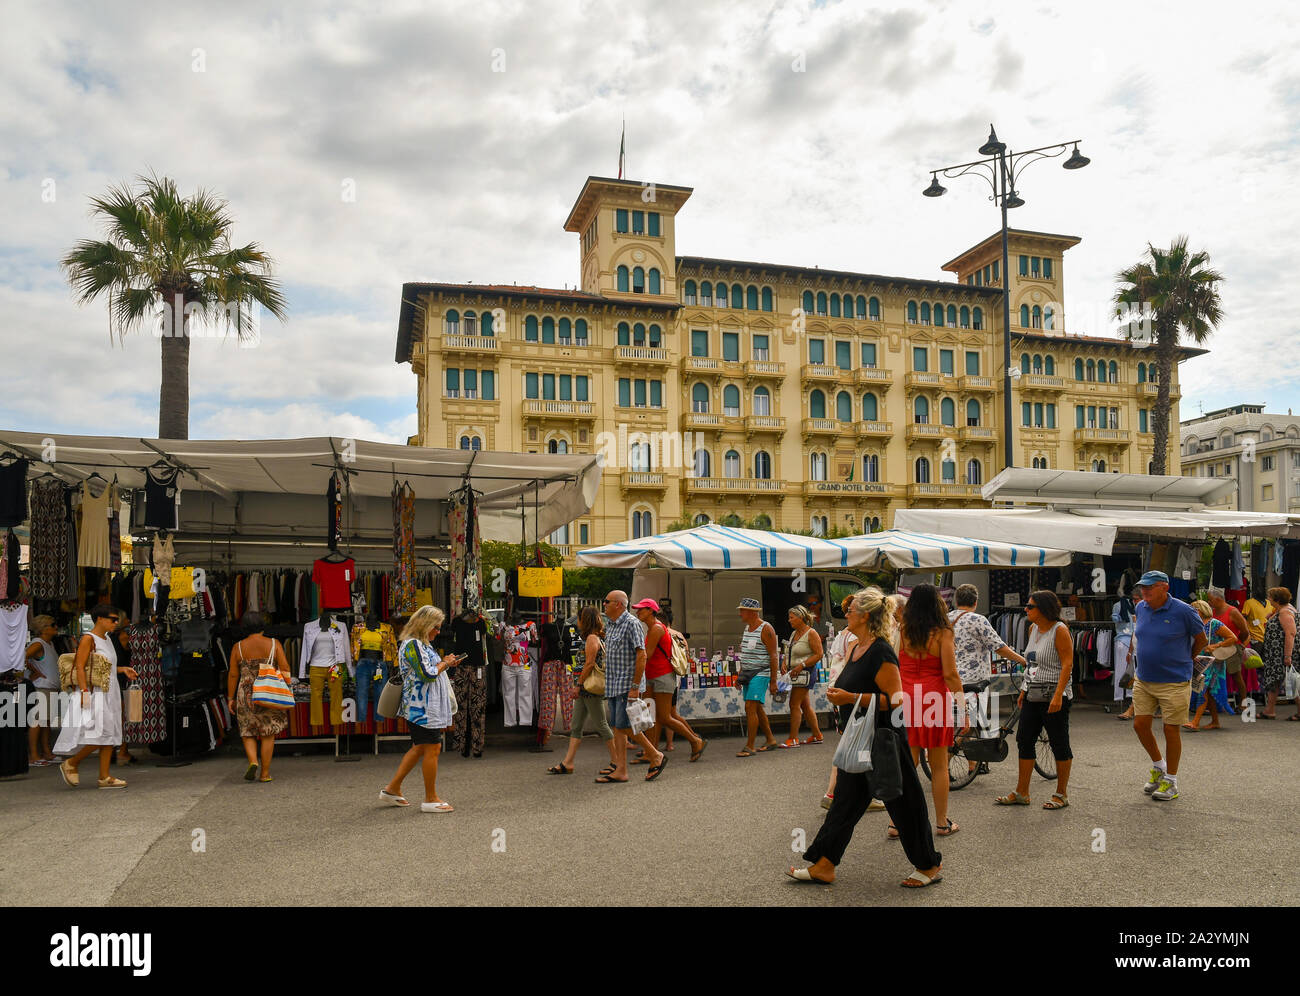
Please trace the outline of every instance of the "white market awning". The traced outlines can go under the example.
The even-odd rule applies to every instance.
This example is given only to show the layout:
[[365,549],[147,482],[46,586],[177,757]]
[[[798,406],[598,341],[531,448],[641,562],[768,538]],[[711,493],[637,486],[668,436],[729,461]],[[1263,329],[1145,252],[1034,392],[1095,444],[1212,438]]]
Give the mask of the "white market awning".
[[125,488],[143,488],[146,468],[160,459],[182,469],[181,488],[210,492],[231,503],[240,492],[324,497],[329,476],[336,467],[348,471],[350,493],[364,497],[388,497],[397,481],[409,480],[419,499],[444,500],[467,479],[482,493],[479,512],[483,538],[518,542],[525,534],[531,543],[535,529],[543,537],[591,510],[599,488],[601,470],[594,455],[533,454],[428,448],[336,437],[256,440],[163,440],[134,437],[78,436],[0,430],[0,451],[8,449],[32,459],[31,476],[49,471],[74,484],[96,471]]
[[1231,479],[1104,473],[1048,469],[1006,468],[981,488],[984,500],[1024,505],[1069,506],[1073,508],[1086,506],[1103,507],[1109,510],[1125,508],[1199,511],[1234,493],[1237,483]]
[[942,569],[977,566],[1058,566],[1070,563],[1070,552],[1054,548],[984,541],[948,535],[932,535],[894,530],[839,539],[819,538],[712,524],[578,552],[578,566],[637,568],[654,562],[660,566],[707,570],[822,569],[877,569],[888,567],[907,569]]

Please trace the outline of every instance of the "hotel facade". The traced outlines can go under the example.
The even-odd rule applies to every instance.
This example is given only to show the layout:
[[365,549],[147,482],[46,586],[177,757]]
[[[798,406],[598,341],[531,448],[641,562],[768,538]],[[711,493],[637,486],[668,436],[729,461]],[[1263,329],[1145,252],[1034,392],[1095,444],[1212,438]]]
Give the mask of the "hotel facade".
[[[551,538],[566,552],[657,532],[673,521],[755,523],[777,529],[856,532],[889,527],[899,506],[981,506],[980,487],[1003,467],[1002,285],[1010,279],[1014,453],[1017,466],[1142,473],[1150,467],[1156,383],[1151,353],[1130,341],[1068,333],[1064,297],[1064,254],[1079,238],[1013,229],[1009,237],[1010,274],[1001,273],[1000,232],[943,264],[953,281],[897,277],[781,264],[677,255],[676,220],[692,188],[589,176],[563,227],[579,242],[580,291],[496,284],[407,283],[403,285],[395,361],[410,364],[418,377],[418,431],[411,441],[421,445],[536,452],[605,453],[601,492],[590,513]],[[1178,426],[1176,375],[1171,425]]]

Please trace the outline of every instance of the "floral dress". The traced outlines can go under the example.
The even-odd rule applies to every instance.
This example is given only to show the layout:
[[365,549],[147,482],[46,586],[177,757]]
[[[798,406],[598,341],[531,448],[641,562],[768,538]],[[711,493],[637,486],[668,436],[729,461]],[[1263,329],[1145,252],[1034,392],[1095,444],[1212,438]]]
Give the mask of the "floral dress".
[[[1214,701],[1219,711],[1230,715],[1235,713],[1228,700],[1226,666],[1224,662],[1211,657],[1204,674],[1205,685],[1203,691],[1191,693],[1189,708],[1195,713],[1207,695]],[[1204,624],[1205,634],[1209,642],[1216,643],[1219,639],[1218,632],[1224,625],[1218,620],[1213,618]]]
[[[1280,689],[1285,676],[1286,663],[1284,659],[1285,651],[1285,634],[1280,621],[1280,613],[1284,611],[1291,612],[1295,617],[1295,610],[1288,606],[1281,609],[1267,620],[1262,653],[1263,664],[1259,676],[1261,691],[1272,692]],[[1300,632],[1293,642],[1293,649],[1290,662],[1293,667],[1300,667]]]

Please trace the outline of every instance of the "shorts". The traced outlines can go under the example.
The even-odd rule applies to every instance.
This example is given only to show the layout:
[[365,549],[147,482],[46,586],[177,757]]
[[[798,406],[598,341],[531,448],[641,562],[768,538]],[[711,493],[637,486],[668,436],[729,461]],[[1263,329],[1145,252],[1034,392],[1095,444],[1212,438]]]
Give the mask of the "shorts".
[[444,746],[444,731],[424,727],[414,723],[408,722],[408,729],[411,736],[412,746],[435,745],[440,747]]
[[1170,683],[1150,683],[1139,679],[1134,681],[1132,693],[1135,716],[1153,716],[1158,704],[1162,713],[1162,721],[1165,726],[1180,726],[1189,720],[1190,680]]
[[764,671],[750,679],[744,686],[744,701],[753,701],[761,703],[765,701],[768,692],[770,680],[770,673]]
[[678,680],[675,672],[671,672],[652,679],[648,679],[648,692],[660,694],[671,694],[678,688]]
[[630,730],[632,726],[627,710],[628,694],[624,693],[618,696],[606,697],[605,704],[608,721],[611,728],[615,730]]
[[610,741],[613,736],[605,714],[604,698],[580,691],[574,700],[569,736],[580,740],[585,730],[596,732],[605,741]]

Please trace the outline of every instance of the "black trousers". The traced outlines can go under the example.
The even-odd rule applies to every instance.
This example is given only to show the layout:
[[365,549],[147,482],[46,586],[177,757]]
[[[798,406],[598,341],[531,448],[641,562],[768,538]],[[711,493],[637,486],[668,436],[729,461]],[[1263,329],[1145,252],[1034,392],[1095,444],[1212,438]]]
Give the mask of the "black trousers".
[[[900,735],[894,739],[899,746],[903,793],[900,797],[886,803],[887,812],[900,835],[900,841],[907,858],[915,868],[926,869],[939,866],[942,854],[935,850],[927,800],[904,738]],[[871,799],[868,774],[851,774],[838,768],[832,806],[816,838],[803,856],[811,863],[826,857],[834,866],[840,863],[858,822],[866,812]]]
[[1025,699],[1016,735],[1019,759],[1032,760],[1036,758],[1037,742],[1041,732],[1046,729],[1054,758],[1059,762],[1073,759],[1069,736],[1069,717],[1072,699],[1065,697],[1062,701],[1062,708],[1055,713],[1048,712],[1050,702],[1035,702]]

